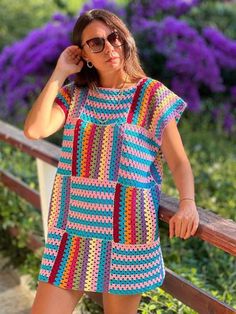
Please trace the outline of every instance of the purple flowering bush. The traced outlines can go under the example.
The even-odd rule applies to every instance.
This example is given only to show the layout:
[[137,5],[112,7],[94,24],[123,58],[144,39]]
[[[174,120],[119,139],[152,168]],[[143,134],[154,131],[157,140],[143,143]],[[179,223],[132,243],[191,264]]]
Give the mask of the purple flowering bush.
[[11,117],[14,119],[14,123],[21,122],[24,117],[25,113],[24,109],[28,109],[31,104],[44,85],[56,63],[58,56],[65,47],[70,44],[70,33],[75,21],[68,17],[60,14],[56,14],[52,17],[52,21],[48,22],[44,27],[31,31],[24,39],[14,43],[13,45],[5,47],[0,56],[0,68],[3,74],[0,79],[0,95],[1,103],[6,105],[1,107],[0,112],[2,119],[7,119]]
[[[206,111],[211,112],[215,121],[220,119],[221,124],[228,133],[235,133],[235,127],[236,53],[236,41],[228,37],[219,29],[211,24],[202,26],[195,21],[191,22],[191,13],[201,9],[201,1],[197,0],[186,1],[182,0],[137,0],[122,7],[109,0],[94,0],[84,5],[78,15],[87,10],[94,8],[105,8],[119,15],[126,23],[135,37],[143,67],[148,75],[163,82],[188,102],[190,110],[202,115]],[[24,39],[6,47],[0,55],[0,71],[5,74],[0,77],[0,97],[2,105],[0,111],[1,118],[20,123],[24,120],[25,114],[49,77],[62,50],[71,43],[70,38],[76,18],[57,13],[53,15],[51,20],[44,27],[31,31]]]

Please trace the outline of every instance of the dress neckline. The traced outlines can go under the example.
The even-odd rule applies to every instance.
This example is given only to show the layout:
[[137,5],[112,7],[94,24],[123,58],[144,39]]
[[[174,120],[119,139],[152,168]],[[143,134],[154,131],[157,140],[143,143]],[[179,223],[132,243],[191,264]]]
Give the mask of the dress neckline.
[[98,92],[99,91],[116,91],[118,92],[122,90],[123,91],[127,91],[131,90],[135,88],[137,88],[137,87],[141,82],[143,80],[147,78],[148,77],[144,77],[140,79],[136,84],[129,87],[123,88],[124,89],[119,88],[115,88],[103,87],[98,87],[96,88]]

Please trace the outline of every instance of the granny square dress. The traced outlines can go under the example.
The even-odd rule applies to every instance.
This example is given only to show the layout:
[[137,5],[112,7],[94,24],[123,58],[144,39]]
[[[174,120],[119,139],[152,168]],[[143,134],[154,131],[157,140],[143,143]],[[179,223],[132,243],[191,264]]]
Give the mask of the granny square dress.
[[123,89],[121,94],[119,89],[99,87],[94,91],[85,87],[77,87],[74,82],[64,85],[60,90],[55,101],[66,115],[61,151],[52,191],[48,217],[48,232],[38,276],[39,281],[48,282],[61,288],[84,291],[105,292],[116,294],[134,294],[146,292],[162,285],[165,277],[165,271],[160,241],[158,222],[158,212],[162,182],[164,157],[161,151],[163,129],[173,117],[177,123],[188,104],[159,81],[145,76],[134,86]]

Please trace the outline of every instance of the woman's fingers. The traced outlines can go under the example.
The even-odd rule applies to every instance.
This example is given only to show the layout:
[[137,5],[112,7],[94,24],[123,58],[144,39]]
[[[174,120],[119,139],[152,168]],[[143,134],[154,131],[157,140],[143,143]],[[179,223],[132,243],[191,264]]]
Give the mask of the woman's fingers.
[[194,219],[192,222],[191,220],[188,224],[186,233],[183,235],[183,238],[186,239],[190,237],[191,236],[191,232],[193,228],[194,224]]
[[193,227],[191,231],[191,235],[193,236],[196,232],[198,228],[199,222],[199,218],[198,215],[194,222]]
[[70,61],[74,63],[78,63],[81,58],[81,49],[77,46],[69,46],[66,50],[66,52],[65,50],[68,60],[69,61]]
[[182,238],[184,238],[188,231],[189,225],[191,225],[191,221],[182,220],[181,228],[180,233],[179,237],[180,236]]
[[195,217],[188,218],[182,215],[175,214],[170,220],[169,223],[169,237],[171,238],[175,236],[178,237],[182,237],[180,238],[186,239],[195,234],[197,230],[199,223],[199,219],[198,215],[194,216]]
[[181,226],[182,223],[180,218],[177,218],[175,224],[175,233],[178,238],[180,236]]
[[169,224],[169,236],[170,238],[174,237],[175,233],[174,226],[174,220],[172,219],[170,219]]

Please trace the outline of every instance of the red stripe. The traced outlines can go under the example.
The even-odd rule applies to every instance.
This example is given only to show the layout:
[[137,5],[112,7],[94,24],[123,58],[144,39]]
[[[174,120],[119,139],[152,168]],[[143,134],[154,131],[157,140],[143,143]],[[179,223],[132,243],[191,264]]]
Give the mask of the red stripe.
[[68,114],[68,109],[60,99],[56,99],[55,102],[57,105],[61,107],[64,112],[65,116],[65,121],[66,121]]
[[90,177],[92,174],[90,172],[92,160],[93,155],[92,151],[93,152],[92,148],[94,140],[95,135],[96,127],[95,125],[92,125],[91,130],[89,136],[89,140],[88,144],[86,158],[87,156],[86,165],[85,177]]
[[140,94],[141,91],[143,86],[146,82],[148,79],[149,78],[145,78],[145,79],[141,81],[141,84],[139,84],[135,92],[135,95],[134,95],[130,110],[127,118],[127,123],[131,123],[133,118],[136,107],[138,105],[138,101]]
[[117,181],[116,190],[115,188],[114,205],[113,223],[113,234],[114,242],[119,242],[119,209],[120,203],[121,187],[121,183],[120,185]]
[[136,223],[135,225],[136,219],[136,201],[136,194],[137,192],[135,188],[133,190],[132,188],[131,210],[131,242],[132,244],[136,244]]
[[67,240],[68,236],[68,235],[65,231],[62,237],[58,252],[57,256],[52,269],[49,279],[49,283],[52,283],[53,285],[56,276],[57,274],[58,268],[59,270],[60,265],[63,255]]
[[143,120],[140,124],[140,126],[145,127],[146,120],[148,112],[149,112],[151,100],[153,96],[153,95],[156,91],[161,85],[160,82],[156,82],[152,87],[152,83],[151,81],[149,85],[146,89],[145,92],[148,96],[148,101],[146,102],[146,106],[145,110],[146,110],[145,114],[143,116]]
[[79,129],[82,122],[81,119],[78,119],[76,122],[75,128],[74,131],[73,148],[73,151],[72,156],[73,154],[72,161],[72,175],[75,176],[77,175],[77,149],[78,139]]
[[72,289],[73,288],[73,284],[74,274],[76,269],[76,265],[79,253],[78,255],[78,253],[80,249],[80,238],[78,237],[73,237],[73,246],[74,244],[71,254],[70,252],[70,257],[72,260],[70,267],[68,279],[67,286]]
[[153,87],[150,93],[149,100],[150,102],[151,98],[152,96],[153,98],[153,96],[156,92],[162,85],[159,81],[153,86]]

